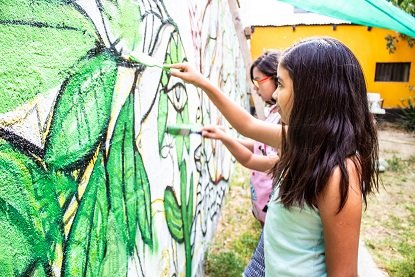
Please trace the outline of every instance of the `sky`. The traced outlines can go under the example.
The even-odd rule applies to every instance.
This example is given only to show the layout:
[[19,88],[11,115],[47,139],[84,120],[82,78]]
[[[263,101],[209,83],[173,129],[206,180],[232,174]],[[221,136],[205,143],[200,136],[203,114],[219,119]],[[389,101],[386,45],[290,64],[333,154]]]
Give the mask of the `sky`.
[[280,25],[310,24],[315,23],[326,24],[337,23],[342,23],[346,22],[325,16],[310,13],[300,14],[294,14],[294,7],[288,4],[280,2],[276,0],[239,0],[241,6],[239,11],[241,16],[241,21],[244,27],[249,26]]

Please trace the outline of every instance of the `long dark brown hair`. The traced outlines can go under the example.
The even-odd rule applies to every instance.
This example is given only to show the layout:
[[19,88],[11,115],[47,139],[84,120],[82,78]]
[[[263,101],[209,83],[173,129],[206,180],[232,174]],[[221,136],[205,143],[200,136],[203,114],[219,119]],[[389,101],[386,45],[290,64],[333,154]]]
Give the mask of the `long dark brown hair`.
[[366,195],[378,189],[378,176],[377,172],[378,150],[377,134],[373,117],[369,112],[366,85],[361,66],[351,51],[339,41],[329,38],[315,38],[298,43],[286,51],[280,61],[280,66],[287,70],[293,82],[293,105],[289,120],[287,132],[283,132],[281,158],[273,170],[274,183],[279,185],[279,198],[286,208],[295,205],[302,207],[307,206],[316,208],[317,197],[325,188],[334,168],[339,167],[341,172],[339,213],[344,206],[348,196],[349,186],[349,178],[346,166],[346,159],[351,158],[360,174],[360,186],[365,205]]

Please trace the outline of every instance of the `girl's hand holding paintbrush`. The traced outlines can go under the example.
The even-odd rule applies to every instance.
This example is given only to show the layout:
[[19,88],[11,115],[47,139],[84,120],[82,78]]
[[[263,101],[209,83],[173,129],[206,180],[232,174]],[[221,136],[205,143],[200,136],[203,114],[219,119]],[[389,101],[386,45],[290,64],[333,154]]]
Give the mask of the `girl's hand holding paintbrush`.
[[204,138],[208,138],[213,139],[222,140],[226,139],[226,137],[230,136],[225,132],[225,128],[222,126],[212,125],[208,125],[201,128],[202,133],[201,133]]
[[201,73],[197,71],[188,63],[179,63],[175,64],[165,65],[166,68],[170,68],[170,75],[176,77],[183,79],[185,82],[189,83],[198,87],[202,86],[203,82],[208,82],[208,81]]

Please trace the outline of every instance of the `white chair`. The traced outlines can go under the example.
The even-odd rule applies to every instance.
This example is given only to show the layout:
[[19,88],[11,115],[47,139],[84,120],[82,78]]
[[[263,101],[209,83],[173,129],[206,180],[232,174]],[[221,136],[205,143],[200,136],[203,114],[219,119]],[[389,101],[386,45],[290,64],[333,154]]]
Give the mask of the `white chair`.
[[[374,114],[385,114],[385,110],[382,108],[383,104],[383,99],[381,99],[380,94],[381,93],[377,93],[369,92],[367,94],[370,112]],[[382,158],[378,158],[380,159],[376,162],[378,163],[377,165],[379,172],[384,172],[388,166],[388,164],[386,160]]]
[[369,107],[370,112],[374,114],[385,114],[385,110],[382,108],[383,104],[383,99],[381,99],[380,94],[381,93],[377,93],[369,92],[367,94],[368,99]]

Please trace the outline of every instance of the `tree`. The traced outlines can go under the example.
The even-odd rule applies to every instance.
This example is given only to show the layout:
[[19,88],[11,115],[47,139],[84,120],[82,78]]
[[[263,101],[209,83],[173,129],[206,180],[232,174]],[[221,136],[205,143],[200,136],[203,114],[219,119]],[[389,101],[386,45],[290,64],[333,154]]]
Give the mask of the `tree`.
[[[415,17],[415,0],[386,0],[411,15]],[[385,37],[386,43],[386,47],[389,51],[389,53],[394,53],[396,50],[396,44],[399,40],[396,36],[388,35]],[[399,39],[406,40],[411,48],[415,45],[415,38],[413,38],[407,35],[403,34],[399,34]]]

